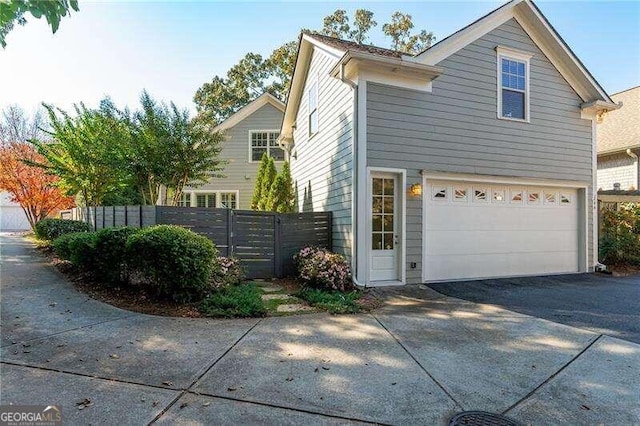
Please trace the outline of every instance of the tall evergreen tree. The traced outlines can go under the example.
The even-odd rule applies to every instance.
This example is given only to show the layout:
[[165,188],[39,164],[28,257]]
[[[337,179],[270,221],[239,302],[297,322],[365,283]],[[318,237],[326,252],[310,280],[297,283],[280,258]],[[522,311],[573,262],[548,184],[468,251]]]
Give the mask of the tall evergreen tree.
[[262,187],[264,179],[264,176],[268,167],[269,157],[266,152],[262,156],[259,168],[257,173],[256,178],[251,204],[251,210],[258,210],[262,196]]
[[277,172],[273,158],[269,157],[266,169],[265,170],[261,184],[261,195],[260,200],[258,204],[258,210],[266,211],[267,209],[268,200],[271,188],[274,182],[277,175]]
[[266,206],[266,210],[282,213],[288,213],[293,212],[294,202],[294,192],[289,163],[285,162],[281,171],[277,176],[272,185],[270,190]]

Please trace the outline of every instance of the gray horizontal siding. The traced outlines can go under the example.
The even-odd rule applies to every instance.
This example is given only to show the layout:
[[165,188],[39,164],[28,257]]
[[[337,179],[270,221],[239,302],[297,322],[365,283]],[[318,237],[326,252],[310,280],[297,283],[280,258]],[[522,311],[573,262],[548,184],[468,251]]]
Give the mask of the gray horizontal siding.
[[[340,81],[329,76],[329,71],[337,61],[325,54],[314,51],[296,119],[297,127],[294,132],[295,155],[291,160],[292,175],[297,184],[298,205],[301,211],[333,211],[333,240],[334,250],[350,257],[352,244],[351,213],[352,187],[352,152],[351,148],[353,119],[352,115],[353,95],[350,88]],[[319,80],[318,105],[319,131],[311,139],[308,135],[308,110],[307,87],[315,77]]]
[[[205,185],[195,188],[185,188],[185,191],[196,190],[202,190],[239,191],[239,209],[249,209],[254,188],[259,162],[254,163],[250,162],[249,152],[249,132],[257,130],[277,130],[281,127],[283,116],[282,112],[270,104],[265,105],[225,132],[226,139],[223,143],[223,147],[220,157],[228,162],[224,170],[225,178],[213,178]],[[276,163],[276,167],[280,170],[281,163]]]
[[[593,174],[592,155],[591,122],[580,118],[581,100],[551,63],[537,47],[515,20],[511,20],[472,43],[438,64],[445,72],[433,82],[433,91],[428,93],[367,82],[367,161],[369,166],[407,169],[407,184],[420,182],[419,169],[438,171],[591,182]],[[497,119],[497,59],[495,49],[498,45],[532,53],[530,64],[530,124]],[[421,199],[407,197],[407,265],[415,261],[419,266],[415,269],[406,268],[408,282],[417,282],[421,280],[422,222]]]

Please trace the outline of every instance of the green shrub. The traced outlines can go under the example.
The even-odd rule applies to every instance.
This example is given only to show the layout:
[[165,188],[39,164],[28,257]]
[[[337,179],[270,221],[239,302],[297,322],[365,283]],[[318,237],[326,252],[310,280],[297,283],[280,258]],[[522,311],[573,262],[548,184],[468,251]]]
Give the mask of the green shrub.
[[267,311],[262,300],[260,289],[253,283],[237,286],[233,286],[217,290],[203,300],[200,306],[200,310],[204,315],[214,317],[255,317],[264,316]]
[[55,239],[53,243],[55,252],[59,257],[70,261],[75,265],[92,272],[95,265],[96,254],[95,252],[96,232],[77,232],[75,233],[65,234]]
[[599,243],[599,259],[601,263],[612,265],[618,265],[631,264],[636,265],[640,264],[640,207],[634,204],[623,205],[621,211],[606,211],[602,212],[602,230]]
[[350,266],[345,257],[323,248],[313,247],[303,247],[294,257],[294,261],[296,265],[299,279],[305,286],[328,290],[347,291],[352,290],[353,286]]
[[214,288],[222,288],[240,284],[245,278],[245,272],[238,258],[232,257],[225,257],[221,256],[214,258],[213,263],[211,281]]
[[127,261],[126,242],[129,237],[139,231],[138,229],[129,227],[120,227],[118,228],[106,228],[97,232],[95,244],[96,255],[96,271],[105,282],[112,283],[116,283],[126,281],[126,267]]
[[41,239],[50,240],[54,240],[60,236],[66,234],[80,232],[91,232],[92,228],[89,224],[79,221],[65,219],[47,218],[36,223],[34,229],[36,236]]
[[178,302],[189,302],[201,298],[210,287],[213,259],[218,254],[212,240],[181,227],[168,225],[158,225],[144,229],[129,236],[126,245],[126,253],[130,265],[142,278],[153,286],[160,297],[170,298]]
[[316,307],[334,314],[355,313],[359,312],[363,309],[357,302],[361,295],[361,293],[354,291],[346,293],[335,291],[327,291],[319,289],[307,288],[303,288],[295,295],[308,302],[311,306]]

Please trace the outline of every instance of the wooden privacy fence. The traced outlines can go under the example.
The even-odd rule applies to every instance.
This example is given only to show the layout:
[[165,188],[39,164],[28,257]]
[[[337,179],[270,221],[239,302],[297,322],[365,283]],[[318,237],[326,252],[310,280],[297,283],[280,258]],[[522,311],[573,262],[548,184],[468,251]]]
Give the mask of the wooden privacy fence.
[[144,227],[159,224],[167,224],[183,226],[199,234],[209,237],[216,245],[221,255],[238,257],[246,269],[248,278],[267,278],[291,276],[295,273],[292,256],[306,245],[324,246],[332,250],[332,212],[283,213],[191,207],[153,206],[100,206],[98,207],[80,207],[60,212],[62,218],[80,220],[91,224],[96,230],[104,228],[123,226]]

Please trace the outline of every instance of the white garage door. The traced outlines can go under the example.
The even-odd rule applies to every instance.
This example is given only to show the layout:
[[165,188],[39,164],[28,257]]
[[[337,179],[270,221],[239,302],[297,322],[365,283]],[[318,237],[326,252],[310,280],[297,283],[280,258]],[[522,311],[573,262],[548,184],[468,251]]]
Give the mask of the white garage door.
[[0,195],[0,231],[14,231],[29,230],[30,226],[26,216],[21,208],[18,204],[11,202],[8,194],[3,191]]
[[425,232],[426,259],[425,276],[428,281],[473,279],[480,278],[579,272],[579,245],[578,194],[576,189],[496,185],[490,184],[438,181],[427,181],[425,192],[426,203]]

